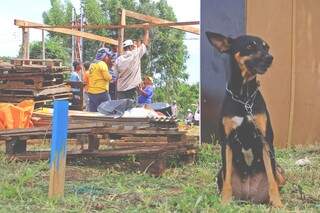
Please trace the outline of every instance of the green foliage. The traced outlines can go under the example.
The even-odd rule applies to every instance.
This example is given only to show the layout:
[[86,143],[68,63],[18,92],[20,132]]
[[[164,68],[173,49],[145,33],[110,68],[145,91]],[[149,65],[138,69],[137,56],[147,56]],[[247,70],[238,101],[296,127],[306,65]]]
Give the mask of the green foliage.
[[[184,34],[183,32],[178,30],[165,28],[152,28],[150,31],[150,45],[148,49],[148,53],[142,58],[142,71],[143,75],[150,75],[154,77],[156,90],[155,100],[158,101],[172,102],[175,98],[183,110],[180,112],[184,113],[186,109],[192,107],[190,104],[196,104],[195,97],[198,99],[198,89],[194,89],[194,86],[187,87],[189,86],[184,82],[188,79],[188,75],[185,70],[185,63],[188,56],[186,47],[183,42]],[[122,8],[173,21],[177,21],[172,8],[167,4],[166,0],[155,1],[147,0],[133,1],[135,0],[101,0],[101,8],[103,12],[103,17],[101,17],[101,12],[96,12],[95,17],[99,15],[101,20],[106,20],[106,23],[119,24],[120,20],[118,12]],[[144,33],[143,29],[126,29],[125,34],[125,39],[130,39],[137,40],[142,38]],[[97,4],[97,0],[83,0],[85,7],[89,7],[88,4]],[[131,18],[126,18],[126,24],[140,23],[142,22]],[[116,39],[117,37],[116,31],[110,31],[109,34],[104,34]],[[181,96],[181,90],[185,91],[189,90],[187,96],[185,93],[182,96],[192,99],[187,100]],[[93,57],[87,55],[87,50],[85,50],[84,58],[90,59]],[[91,18],[91,23],[98,23],[98,19]],[[86,17],[91,17],[87,8]],[[90,48],[92,51],[94,48]],[[194,94],[189,93],[194,92]]]
[[[64,43],[62,39],[57,37],[52,37],[54,38],[48,39],[46,41],[45,46],[46,58],[53,59],[62,59],[65,65],[70,61],[70,56],[68,52],[69,52],[67,48],[65,48]],[[42,57],[42,42],[38,41],[35,41],[30,43],[30,58],[37,59],[41,59]]]
[[[163,28],[152,28],[150,31],[150,43],[147,54],[142,59],[142,75],[150,75],[154,77],[156,90],[155,101],[168,102],[170,103],[176,99],[180,108],[180,113],[184,115],[188,108],[195,110],[195,104],[197,104],[198,94],[198,85],[188,85],[186,82],[188,75],[185,70],[185,63],[188,57],[187,49],[183,42],[184,32],[175,29]],[[157,17],[173,21],[177,20],[173,10],[168,4],[166,0],[153,1],[151,0],[82,0],[81,2],[84,12],[84,16],[87,24],[120,24],[119,10],[122,8]],[[43,13],[44,23],[49,24],[70,24],[73,7],[69,0],[63,5],[60,0],[51,0],[51,7],[48,11]],[[83,61],[93,61],[97,49],[103,45],[97,41],[84,40],[83,47]],[[64,36],[60,34],[50,33],[50,40],[53,39],[62,43],[64,53],[60,53],[55,55],[63,56],[67,53],[71,54],[70,48],[66,47],[71,47],[70,36]],[[125,39],[131,39],[135,40],[142,39],[144,33],[144,29],[126,29],[125,34]],[[88,32],[117,39],[118,30],[89,30]],[[130,18],[126,18],[126,24],[141,23],[143,22]],[[57,53],[56,48],[53,52]]]
[[[65,5],[59,0],[51,0],[51,8],[47,11],[43,12],[43,20],[45,24],[52,25],[70,25],[72,22],[72,12],[74,8],[72,4],[69,0],[65,1]],[[48,58],[57,56],[61,56],[61,58],[66,64],[68,59],[70,62],[70,56],[66,56],[71,54],[71,50],[72,40],[70,36],[59,33],[49,32],[49,38],[46,45],[51,46],[47,48],[53,51],[48,53]],[[61,48],[61,50],[58,50],[57,47]],[[51,53],[54,52],[54,54]]]
[[11,63],[10,62],[10,60],[14,57],[6,56],[0,56],[0,61],[7,62]]
[[174,89],[175,89],[174,94],[170,94],[172,90],[168,87],[167,86],[159,87],[155,90],[154,101],[166,101],[170,103],[171,103],[175,100],[177,101],[178,111],[178,115],[180,118],[185,116],[187,114],[187,110],[190,109],[194,112],[195,112],[199,98],[199,85],[198,83],[191,85],[184,82],[180,83],[178,82],[174,83],[173,81]]

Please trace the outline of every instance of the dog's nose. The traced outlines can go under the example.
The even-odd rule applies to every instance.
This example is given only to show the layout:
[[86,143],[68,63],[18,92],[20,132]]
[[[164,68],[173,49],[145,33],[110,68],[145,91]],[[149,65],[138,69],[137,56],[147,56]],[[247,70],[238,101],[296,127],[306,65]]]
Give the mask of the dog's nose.
[[265,61],[269,64],[271,64],[273,60],[273,56],[269,54],[265,56]]

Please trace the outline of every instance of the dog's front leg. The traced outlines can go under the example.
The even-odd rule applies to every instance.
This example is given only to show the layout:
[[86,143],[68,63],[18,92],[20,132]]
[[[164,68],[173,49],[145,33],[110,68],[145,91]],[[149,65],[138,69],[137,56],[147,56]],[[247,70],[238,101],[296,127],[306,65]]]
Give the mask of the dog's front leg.
[[263,149],[263,159],[266,172],[269,186],[269,192],[270,202],[273,206],[278,207],[283,207],[280,197],[278,185],[275,179],[275,177],[273,173],[273,170],[271,165],[270,150],[269,144],[266,142],[264,142]]
[[222,192],[222,204],[225,204],[231,201],[232,195],[232,186],[231,182],[232,178],[232,171],[233,169],[232,164],[232,160],[233,156],[232,155],[232,151],[229,145],[226,145],[226,151],[225,149],[226,159],[226,170],[224,179],[223,183]]
[[283,205],[280,198],[279,189],[277,182],[276,182],[274,173],[272,167],[270,155],[270,147],[267,141],[265,141],[266,134],[267,118],[266,114],[263,113],[261,114],[254,115],[254,119],[257,126],[263,136],[263,160],[265,168],[269,186],[269,192],[270,202],[273,206],[278,207],[282,207]]
[[225,143],[226,141],[225,147],[226,145],[225,152],[225,173],[222,190],[222,203],[225,204],[231,201],[232,197],[232,185],[233,159],[233,155],[232,150],[230,146],[230,139],[229,141],[230,136],[235,129],[239,126],[239,123],[237,117],[224,117],[222,121],[224,128],[226,140]]

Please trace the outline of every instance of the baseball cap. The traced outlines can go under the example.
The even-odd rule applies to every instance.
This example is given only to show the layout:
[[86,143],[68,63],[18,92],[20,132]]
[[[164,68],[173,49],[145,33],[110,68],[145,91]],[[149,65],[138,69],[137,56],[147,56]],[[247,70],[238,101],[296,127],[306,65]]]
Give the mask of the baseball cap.
[[111,56],[113,55],[112,51],[108,48],[107,48],[103,47],[105,48],[100,48],[97,52],[96,56],[96,60],[102,60],[107,56]]
[[123,42],[123,47],[132,46],[133,45],[133,41],[130,39],[127,40]]
[[151,81],[152,84],[153,82],[153,78],[149,76],[145,76],[145,78]]

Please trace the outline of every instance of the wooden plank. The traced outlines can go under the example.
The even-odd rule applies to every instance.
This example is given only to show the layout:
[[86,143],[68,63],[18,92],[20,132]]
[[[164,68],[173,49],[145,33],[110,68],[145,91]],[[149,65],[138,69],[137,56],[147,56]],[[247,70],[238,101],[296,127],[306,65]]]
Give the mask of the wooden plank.
[[[120,55],[123,53],[123,49],[124,33],[124,27],[121,27],[118,32],[118,52]],[[125,26],[126,24],[126,11],[125,9],[121,9],[120,16],[120,25]]]
[[49,25],[40,24],[38,23],[21,20],[15,19],[14,22],[15,25],[21,27],[26,27],[41,26],[41,25],[44,27],[38,27],[36,28],[42,29],[48,31],[60,33],[70,35],[76,36],[92,40],[99,41],[117,46],[118,44],[119,43],[115,40],[110,38],[97,35],[91,33],[83,32],[76,30],[61,28],[50,28],[46,27]]
[[[126,16],[129,17],[144,21],[146,21],[152,23],[169,23],[172,22],[164,19],[163,19],[150,16],[138,13],[128,10],[126,10]],[[169,26],[169,27],[173,28],[187,32],[195,34],[200,35],[200,30],[201,29],[190,26]]]
[[50,159],[50,175],[49,190],[48,194],[49,198],[55,197],[59,198],[64,196],[65,169],[66,165],[66,161],[67,149],[66,144],[67,140],[68,118],[68,101],[55,101],[54,104],[53,128]]
[[29,43],[29,29],[27,28],[22,28],[22,36],[23,36],[22,40],[23,54],[23,58],[25,59],[29,59],[29,46],[30,48]]
[[45,39],[44,30],[42,30],[42,59],[45,60]]
[[[129,29],[135,29],[144,28],[146,27],[145,24],[129,24],[131,25],[121,24],[121,23],[118,25],[98,25],[92,24],[84,25],[83,28],[86,29],[122,29],[120,28]],[[200,22],[198,21],[175,22],[168,21],[170,22],[162,23],[147,23],[149,24],[148,27],[163,27],[178,26],[195,25],[199,25]],[[79,28],[79,26],[63,25],[51,25],[46,27],[47,28],[63,28],[70,29]],[[40,28],[44,26],[39,25],[41,26],[32,26],[32,28]]]
[[[99,150],[93,152],[89,152],[84,150],[76,150],[67,152],[67,159],[71,159],[79,157],[96,157],[109,158],[116,157],[114,158],[123,157],[134,155],[139,156],[152,157],[156,154],[166,153],[167,155],[174,154],[195,154],[197,149],[189,149],[184,147],[176,149],[166,149],[157,147],[155,148],[141,149],[141,148],[122,150]],[[6,155],[8,159],[13,160],[27,160],[32,161],[41,160],[45,160],[49,159],[50,152],[46,151],[30,151],[24,154],[10,155],[11,154]]]

